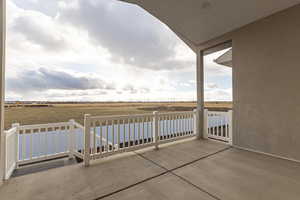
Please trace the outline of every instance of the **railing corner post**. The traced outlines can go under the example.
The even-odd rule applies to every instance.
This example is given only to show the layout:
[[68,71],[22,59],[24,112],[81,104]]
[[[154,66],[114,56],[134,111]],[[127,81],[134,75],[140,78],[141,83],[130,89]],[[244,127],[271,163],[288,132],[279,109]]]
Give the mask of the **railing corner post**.
[[12,128],[16,128],[16,131],[15,138],[16,136],[15,141],[15,156],[16,168],[20,167],[18,166],[19,156],[19,131],[20,123],[13,123],[12,126]]
[[69,122],[69,134],[68,141],[69,139],[68,143],[69,147],[68,145],[69,151],[69,158],[73,158],[74,157],[73,153],[74,155],[75,143],[75,121],[74,119],[70,119]]
[[199,129],[199,111],[198,109],[194,109],[193,112],[194,128],[193,126],[194,136],[195,134],[198,140],[199,138],[200,140],[201,136]]
[[17,128],[21,125],[18,123],[13,123],[12,126],[12,128],[16,128],[15,127]]
[[232,147],[233,143],[233,136],[232,131],[233,127],[232,112],[233,114],[232,110],[229,110],[228,113],[229,121],[228,119],[229,123],[229,129],[228,127],[229,131],[228,129],[229,142],[228,140],[229,145],[231,145]]
[[87,167],[90,165],[90,114],[85,114],[84,117],[84,166]]
[[208,139],[208,109],[204,109],[204,115],[203,120],[204,120],[203,125],[203,129],[204,133],[203,131],[203,137],[204,139]]
[[158,137],[159,133],[158,135],[159,128],[158,125],[159,127],[159,120],[158,111],[154,111],[153,114],[153,141],[155,145],[155,149],[158,150],[159,136]]

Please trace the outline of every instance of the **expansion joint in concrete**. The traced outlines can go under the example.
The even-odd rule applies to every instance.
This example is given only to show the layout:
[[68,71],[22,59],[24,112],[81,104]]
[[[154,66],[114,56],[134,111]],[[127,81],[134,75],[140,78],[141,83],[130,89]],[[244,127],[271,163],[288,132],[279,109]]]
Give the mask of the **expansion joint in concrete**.
[[196,162],[213,156],[219,153],[226,151],[232,147],[229,147],[216,152],[215,152],[194,160],[192,161],[179,166],[172,169],[168,169],[165,167],[152,160],[137,152],[134,152],[135,154],[144,159],[161,168],[165,170],[165,171],[156,175],[140,181],[136,183],[132,184],[128,186],[112,192],[101,196],[94,199],[94,200],[98,200],[103,199],[110,196],[126,190],[146,182],[164,175],[169,173],[177,177],[183,181],[187,183],[193,187],[207,194],[213,198],[217,200],[221,200],[220,198],[200,187],[192,183],[183,177],[180,176],[175,173],[174,172],[174,171],[182,168],[192,164]]

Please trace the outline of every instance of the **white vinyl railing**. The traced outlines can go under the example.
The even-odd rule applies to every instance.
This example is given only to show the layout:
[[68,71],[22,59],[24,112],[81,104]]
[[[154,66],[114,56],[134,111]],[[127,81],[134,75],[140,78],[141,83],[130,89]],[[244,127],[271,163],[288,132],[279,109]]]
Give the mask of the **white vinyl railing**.
[[25,125],[13,124],[11,129],[5,132],[6,138],[6,142],[5,146],[6,150],[6,163],[5,178],[8,179],[11,175],[14,169],[20,167],[18,166],[49,160],[66,156],[72,156],[74,155],[80,158],[83,158],[83,136],[84,130],[83,126],[77,123],[73,119],[68,122],[55,123],[32,125]]
[[74,133],[73,137],[69,138],[70,142],[70,155],[74,155],[82,159],[83,159],[84,145],[84,126],[83,126],[79,123],[75,122],[74,120],[70,120],[70,121],[74,126]]
[[86,166],[89,165],[89,160],[108,156],[114,154],[126,151],[145,147],[153,144],[154,139],[152,135],[153,128],[152,119],[153,117],[150,113],[145,115],[113,116],[96,117],[92,117],[89,115],[85,115],[85,123],[84,121],[85,129],[85,144],[84,161]]
[[195,126],[194,120],[196,113],[196,111],[192,111],[190,112],[184,112],[162,113],[158,113],[159,129],[158,133],[159,143],[164,143],[187,137],[194,136],[195,134],[195,130],[194,132]]
[[9,178],[13,172],[16,167],[18,153],[17,150],[17,141],[18,141],[17,137],[18,137],[17,133],[17,129],[18,128],[14,127],[9,130],[4,132],[6,137],[5,138],[5,154],[6,152],[5,161],[5,179],[9,179]]
[[[96,159],[127,151],[132,151],[146,147],[153,146],[158,149],[159,145],[194,136],[200,134],[197,128],[198,118],[197,110],[186,112],[178,112],[164,113],[154,112],[150,114],[115,116],[95,116],[85,115],[84,126],[72,120],[66,122],[45,124],[33,125],[25,125],[13,124],[10,130],[5,131],[6,138],[5,142],[6,156],[5,165],[6,179],[8,179],[15,168],[25,165],[67,156],[71,157],[75,156],[84,160],[85,167],[89,165],[91,159]],[[204,135],[206,138],[219,140],[232,144],[232,111],[224,112],[213,112],[205,110],[204,117]]]
[[209,139],[214,139],[222,141],[227,142],[231,145],[232,145],[232,111],[230,110],[226,112],[221,112],[211,111],[205,110],[205,117],[204,122],[206,130],[205,129],[206,137],[211,138]]
[[119,116],[95,116],[85,115],[85,120],[84,124],[85,128],[85,144],[84,161],[86,166],[88,166],[91,159],[96,159],[126,151],[131,151],[150,146],[155,146],[157,149],[159,144],[165,143],[184,138],[194,136],[196,131],[195,130],[194,119],[198,112],[192,112],[162,113],[155,112],[152,114]]
[[68,155],[70,147],[69,141],[71,126],[70,122],[63,122],[61,123],[46,124],[34,125],[26,125],[18,127],[19,143],[19,155],[18,164],[26,164],[39,161],[51,159],[63,156]]

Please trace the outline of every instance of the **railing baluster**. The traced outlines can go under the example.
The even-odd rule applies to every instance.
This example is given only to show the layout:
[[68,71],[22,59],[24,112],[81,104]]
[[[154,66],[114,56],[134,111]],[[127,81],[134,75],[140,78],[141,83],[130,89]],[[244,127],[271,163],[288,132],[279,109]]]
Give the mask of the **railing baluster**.
[[183,114],[183,131],[184,129],[183,133],[184,137],[187,133],[187,127],[186,120],[186,116],[187,115]]
[[138,145],[140,145],[140,138],[141,140],[140,135],[141,137],[140,130],[141,132],[140,127],[141,129],[140,124],[141,123],[140,120],[142,118],[137,118],[138,128]]
[[47,129],[46,127],[44,133],[41,133],[43,137],[42,136],[43,140],[43,146],[42,144],[43,148],[43,154],[45,157],[48,153],[48,149],[47,138]]
[[173,137],[176,138],[177,137],[176,133],[177,135],[177,115],[174,115],[173,118],[174,122],[173,131]]
[[191,117],[188,113],[187,118],[187,128],[188,126],[187,130],[187,134],[190,135],[191,133],[191,128],[190,130],[191,124]]
[[219,131],[218,127],[219,121],[218,117],[216,115],[216,134],[214,135],[218,136],[219,135]]
[[93,127],[93,154],[96,154],[97,152],[97,144],[96,129],[96,122],[92,123],[91,122],[91,126]]
[[169,115],[169,119],[168,117],[169,121],[169,137],[171,140],[172,136],[172,127],[173,119],[172,121],[173,115]]
[[190,134],[192,134],[193,124],[193,114],[190,114]]
[[125,148],[126,140],[126,126],[124,118],[122,122],[123,124],[123,148]]
[[159,125],[159,116],[157,111],[153,112],[153,121],[152,128],[153,134],[152,132],[153,137],[153,141],[155,145],[155,149],[158,150],[158,144],[160,140],[159,136],[161,131]]
[[178,137],[180,137],[181,131],[181,117],[182,116],[178,115]]
[[170,127],[171,125],[171,135],[172,139],[174,136],[174,115],[171,116],[171,122],[170,120],[171,124]]
[[215,117],[216,116],[212,115],[212,126],[213,130],[212,131],[212,135],[214,136],[216,131],[215,128],[215,120],[216,122]]
[[32,139],[32,131],[30,128],[29,133],[29,159],[32,159],[32,144],[33,146]]
[[185,132],[184,125],[184,116],[185,115],[181,114],[182,122],[181,120],[182,124],[182,132],[181,130],[182,134],[181,136],[184,136],[184,130]]
[[228,138],[227,124],[227,116],[225,116],[224,123],[224,127],[225,137]]
[[191,134],[189,132],[189,126],[190,120],[188,119],[190,119],[188,114],[186,114],[186,120],[185,118],[186,122],[186,135],[187,135]]
[[174,119],[175,117],[175,124],[174,137],[178,137],[178,115],[175,115]]
[[145,129],[144,122],[145,118],[142,118],[142,144],[146,143],[145,142]]
[[58,131],[56,135],[57,143],[57,147],[56,151],[57,149],[56,154],[60,151],[60,140],[59,136],[61,135],[61,128],[63,127],[58,127]]
[[99,149],[100,152],[98,153],[102,154],[103,150],[103,121],[101,121],[99,122],[100,128],[99,133],[100,137],[99,146],[100,146]]
[[152,128],[153,123],[152,122],[153,118],[152,120],[149,116],[148,118],[147,129],[147,142],[152,142],[153,140],[152,141],[153,138],[152,133],[153,133],[152,129],[153,127]]
[[115,137],[115,132],[114,127],[115,129],[114,124],[114,120],[111,121],[111,126],[112,132],[111,130],[112,136],[112,151],[114,151],[115,141],[114,142],[115,139],[114,135]]
[[130,122],[131,122],[130,118],[128,118],[128,131],[129,129],[128,134],[128,147],[131,147],[131,126]]
[[181,130],[182,134],[181,136],[184,136],[184,130],[185,132],[184,125],[184,114],[181,114],[181,117],[182,121],[181,119],[182,127],[182,132]]
[[136,136],[135,123],[135,119],[133,118],[131,119],[132,129],[132,139],[131,137],[132,141],[131,146],[135,146]]
[[120,120],[118,120],[117,123],[117,145],[119,151],[120,148]]
[[169,138],[170,137],[169,132],[169,118],[170,117],[166,116],[166,138]]
[[180,116],[176,115],[176,134],[175,134],[177,138],[179,135],[179,117]]
[[106,152],[109,152],[109,138],[108,140],[109,134],[109,124],[107,119],[106,121]]
[[22,135],[22,159],[23,161],[26,157],[26,135],[25,130],[23,130]]
[[229,145],[233,145],[233,139],[232,130],[233,132],[232,128],[233,130],[232,118],[232,114],[233,114],[232,110],[229,110],[228,113],[228,118],[229,118],[228,122],[229,126],[228,135],[228,141]]
[[37,131],[36,142],[37,140],[39,145],[36,147],[36,157],[39,157],[41,152],[41,148],[42,148],[40,144],[41,144],[40,127],[39,129],[38,127]]

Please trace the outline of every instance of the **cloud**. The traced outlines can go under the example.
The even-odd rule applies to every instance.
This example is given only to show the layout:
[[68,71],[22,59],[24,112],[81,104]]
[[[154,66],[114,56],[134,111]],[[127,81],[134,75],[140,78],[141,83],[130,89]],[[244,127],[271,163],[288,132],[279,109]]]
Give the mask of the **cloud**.
[[[112,56],[112,61],[127,64],[142,68],[157,70],[183,68],[194,66],[195,60],[177,58],[176,49],[178,45],[184,45],[182,41],[171,31],[167,27],[152,16],[140,8],[136,6],[112,0],[106,1],[79,0],[77,1],[66,1],[60,4],[60,10],[58,20],[68,25],[75,26],[88,32],[91,43],[102,46],[108,50]],[[190,51],[188,47],[185,45],[185,50]]]
[[58,26],[54,23],[52,18],[49,17],[36,12],[27,12],[29,11],[21,13],[23,14],[15,18],[10,28],[13,33],[23,35],[25,39],[29,41],[34,44],[38,45],[47,50],[52,51],[61,51],[69,47],[66,40],[64,35],[58,30]]
[[218,88],[218,85],[215,83],[207,83],[206,85],[207,89],[214,89]]
[[232,89],[230,88],[228,89],[212,89],[208,91],[205,91],[205,100],[208,101],[232,101]]
[[37,70],[26,70],[18,74],[18,76],[13,78],[7,78],[7,90],[19,93],[24,93],[40,91],[44,91],[53,89],[60,90],[82,90],[97,89],[114,90],[115,88],[114,83],[108,83],[100,79],[88,77],[89,76],[76,76],[70,73],[65,72],[61,71],[50,70],[45,68],[40,68]]
[[[55,1],[33,0],[13,0],[7,2],[8,11],[7,22],[7,79],[7,91],[6,99],[15,100],[74,100],[93,101],[136,100],[140,99],[145,100],[190,100],[196,97],[195,66],[195,55],[170,29],[139,7],[113,0],[63,0]],[[211,100],[230,96],[226,89],[232,86],[227,83],[231,75],[231,69],[216,65],[213,61],[220,54],[207,57],[205,81],[209,83],[216,83],[220,88],[206,88],[207,95]]]
[[[134,85],[128,84],[121,89],[125,92],[129,92],[131,94],[135,94],[139,93],[143,94],[150,93],[151,90],[150,89],[145,87],[139,88],[135,87]],[[122,94],[122,93],[123,92],[119,93]]]

